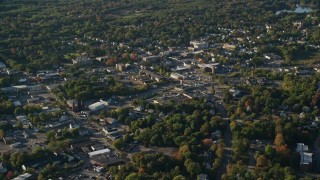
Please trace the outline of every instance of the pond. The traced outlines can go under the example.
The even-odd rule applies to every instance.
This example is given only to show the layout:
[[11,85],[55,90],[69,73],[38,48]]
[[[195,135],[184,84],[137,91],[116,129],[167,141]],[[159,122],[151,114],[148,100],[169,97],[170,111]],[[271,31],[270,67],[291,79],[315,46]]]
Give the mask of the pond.
[[315,10],[311,9],[313,8],[307,7],[303,7],[299,5],[296,5],[296,9],[294,11],[290,10],[286,10],[276,11],[276,15],[278,15],[283,12],[287,12],[300,13],[309,13]]

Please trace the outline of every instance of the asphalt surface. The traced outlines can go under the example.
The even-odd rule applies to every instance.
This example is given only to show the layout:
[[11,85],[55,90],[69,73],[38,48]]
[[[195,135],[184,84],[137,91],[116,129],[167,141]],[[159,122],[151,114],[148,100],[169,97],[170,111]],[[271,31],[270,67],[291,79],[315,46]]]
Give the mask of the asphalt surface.
[[231,162],[232,158],[231,159],[232,151],[231,153],[232,138],[232,134],[230,129],[228,116],[224,106],[223,103],[219,102],[216,102],[215,105],[217,109],[221,115],[222,118],[227,121],[227,125],[226,129],[224,133],[224,139],[225,143],[224,154],[222,161],[222,165],[221,166],[218,170],[216,175],[216,179],[219,180],[224,173],[225,175],[226,170],[226,166]]

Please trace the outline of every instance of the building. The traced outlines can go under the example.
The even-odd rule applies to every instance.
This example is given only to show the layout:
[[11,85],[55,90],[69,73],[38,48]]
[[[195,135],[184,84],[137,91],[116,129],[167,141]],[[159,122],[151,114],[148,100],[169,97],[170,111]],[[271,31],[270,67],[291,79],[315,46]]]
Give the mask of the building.
[[263,55],[265,59],[272,60],[280,60],[281,58],[282,57],[273,53],[267,53]]
[[130,65],[131,64],[126,64],[118,63],[120,64],[116,64],[116,69],[120,71],[125,71]]
[[170,77],[176,80],[184,80],[186,77],[178,73],[171,73]]
[[4,174],[7,173],[7,168],[4,167],[2,161],[0,164],[0,174]]
[[106,154],[110,154],[111,150],[110,152],[110,149],[106,148],[107,149],[103,149],[91,152],[88,153],[89,157],[91,158],[98,155]]
[[235,45],[226,43],[225,44],[224,43],[222,47],[224,48],[222,49],[231,50],[233,51],[236,47]]
[[3,141],[6,145],[13,144],[16,142],[16,138],[12,137],[3,137]]
[[83,65],[81,66],[86,65],[91,65],[93,62],[93,60],[88,57],[86,53],[83,53],[82,55],[74,59],[72,59],[73,64],[76,65]]
[[307,152],[309,151],[308,146],[303,143],[297,143],[296,152],[300,154],[300,169],[303,171],[308,171],[312,170],[313,164],[313,153]]
[[118,155],[114,153],[109,153],[111,154],[105,154],[97,155],[91,158],[90,159],[91,164],[103,167],[104,166],[110,166],[122,164],[124,162]]
[[113,132],[117,132],[117,129],[115,128],[107,127],[103,127],[102,130],[105,134],[109,134]]
[[139,75],[141,76],[144,75],[151,79],[151,80],[155,80],[159,82],[159,81],[163,80],[163,77],[153,72],[143,69],[139,71]]
[[302,28],[303,24],[301,21],[295,21],[297,22],[293,22],[293,26],[294,28],[299,30],[300,29]]
[[192,45],[193,46],[195,50],[199,50],[206,49],[209,47],[209,44],[203,41],[190,41],[190,45]]
[[208,175],[206,174],[199,174],[197,179],[200,180],[209,180]]
[[108,124],[113,125],[117,123],[119,121],[117,119],[109,117],[108,117],[106,118],[105,119],[105,120]]
[[0,69],[6,68],[6,65],[4,63],[0,62]]
[[79,134],[79,136],[85,136],[90,134],[88,129],[84,128],[85,127],[80,127],[78,132]]
[[143,61],[147,62],[152,63],[156,62],[159,58],[159,56],[146,56],[148,57],[143,57]]
[[88,107],[91,111],[96,112],[100,111],[104,109],[108,106],[108,102],[101,100],[100,101],[92,104]]
[[94,144],[94,142],[90,141],[90,138],[88,137],[83,137],[81,138],[75,139],[70,142],[70,145],[71,149],[76,149],[78,148],[90,146]]
[[29,173],[25,173],[23,174],[18,176],[12,179],[15,180],[24,180],[33,179],[32,176],[33,175]]
[[67,103],[67,105],[71,110],[76,112],[81,110],[81,104],[78,100],[74,99],[70,100],[68,100]]
[[110,57],[106,56],[102,56],[104,57],[96,57],[96,60],[100,62],[102,62],[108,59]]
[[96,151],[100,150],[105,149],[105,146],[102,144],[95,144],[97,145],[92,145],[90,148],[93,150],[91,151]]
[[146,109],[145,108],[144,106],[138,106],[134,107],[134,110],[138,112],[142,112]]

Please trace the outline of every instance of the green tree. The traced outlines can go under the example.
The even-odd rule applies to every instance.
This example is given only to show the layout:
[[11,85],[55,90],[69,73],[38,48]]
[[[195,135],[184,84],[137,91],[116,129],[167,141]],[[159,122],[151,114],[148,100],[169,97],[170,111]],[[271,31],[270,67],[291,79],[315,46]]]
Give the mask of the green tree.
[[48,131],[46,134],[46,140],[51,142],[52,141],[56,141],[56,135],[55,131],[51,130],[52,131]]
[[21,107],[17,107],[16,109],[15,107],[14,114],[16,115],[20,115],[25,113],[24,109]]
[[175,180],[186,180],[186,178],[184,176],[180,175],[176,176],[172,179]]
[[118,149],[122,149],[120,148],[124,147],[125,143],[123,139],[121,138],[116,140],[113,142],[114,147]]
[[140,178],[138,174],[136,173],[132,173],[126,177],[125,180],[139,180]]
[[191,159],[187,159],[184,164],[188,172],[188,174],[189,172],[191,176],[194,177],[199,174],[200,174],[201,170],[200,164],[192,161]]

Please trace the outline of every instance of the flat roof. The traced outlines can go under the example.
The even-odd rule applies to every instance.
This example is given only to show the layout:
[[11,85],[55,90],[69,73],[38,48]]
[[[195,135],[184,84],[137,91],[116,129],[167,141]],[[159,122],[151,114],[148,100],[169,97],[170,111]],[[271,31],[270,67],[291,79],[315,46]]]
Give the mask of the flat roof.
[[89,109],[93,110],[102,106],[108,106],[108,103],[104,101],[101,102],[100,100],[99,102],[97,102],[93,104],[89,105]]
[[300,154],[300,163],[303,164],[308,164],[312,163],[312,157],[313,153],[310,153],[304,152]]
[[14,180],[24,180],[29,179],[32,175],[33,174],[25,173],[21,175],[20,175],[13,179]]
[[97,155],[106,153],[110,153],[110,149],[106,148],[107,149],[103,149],[101,150],[95,151],[88,153],[89,157]]

